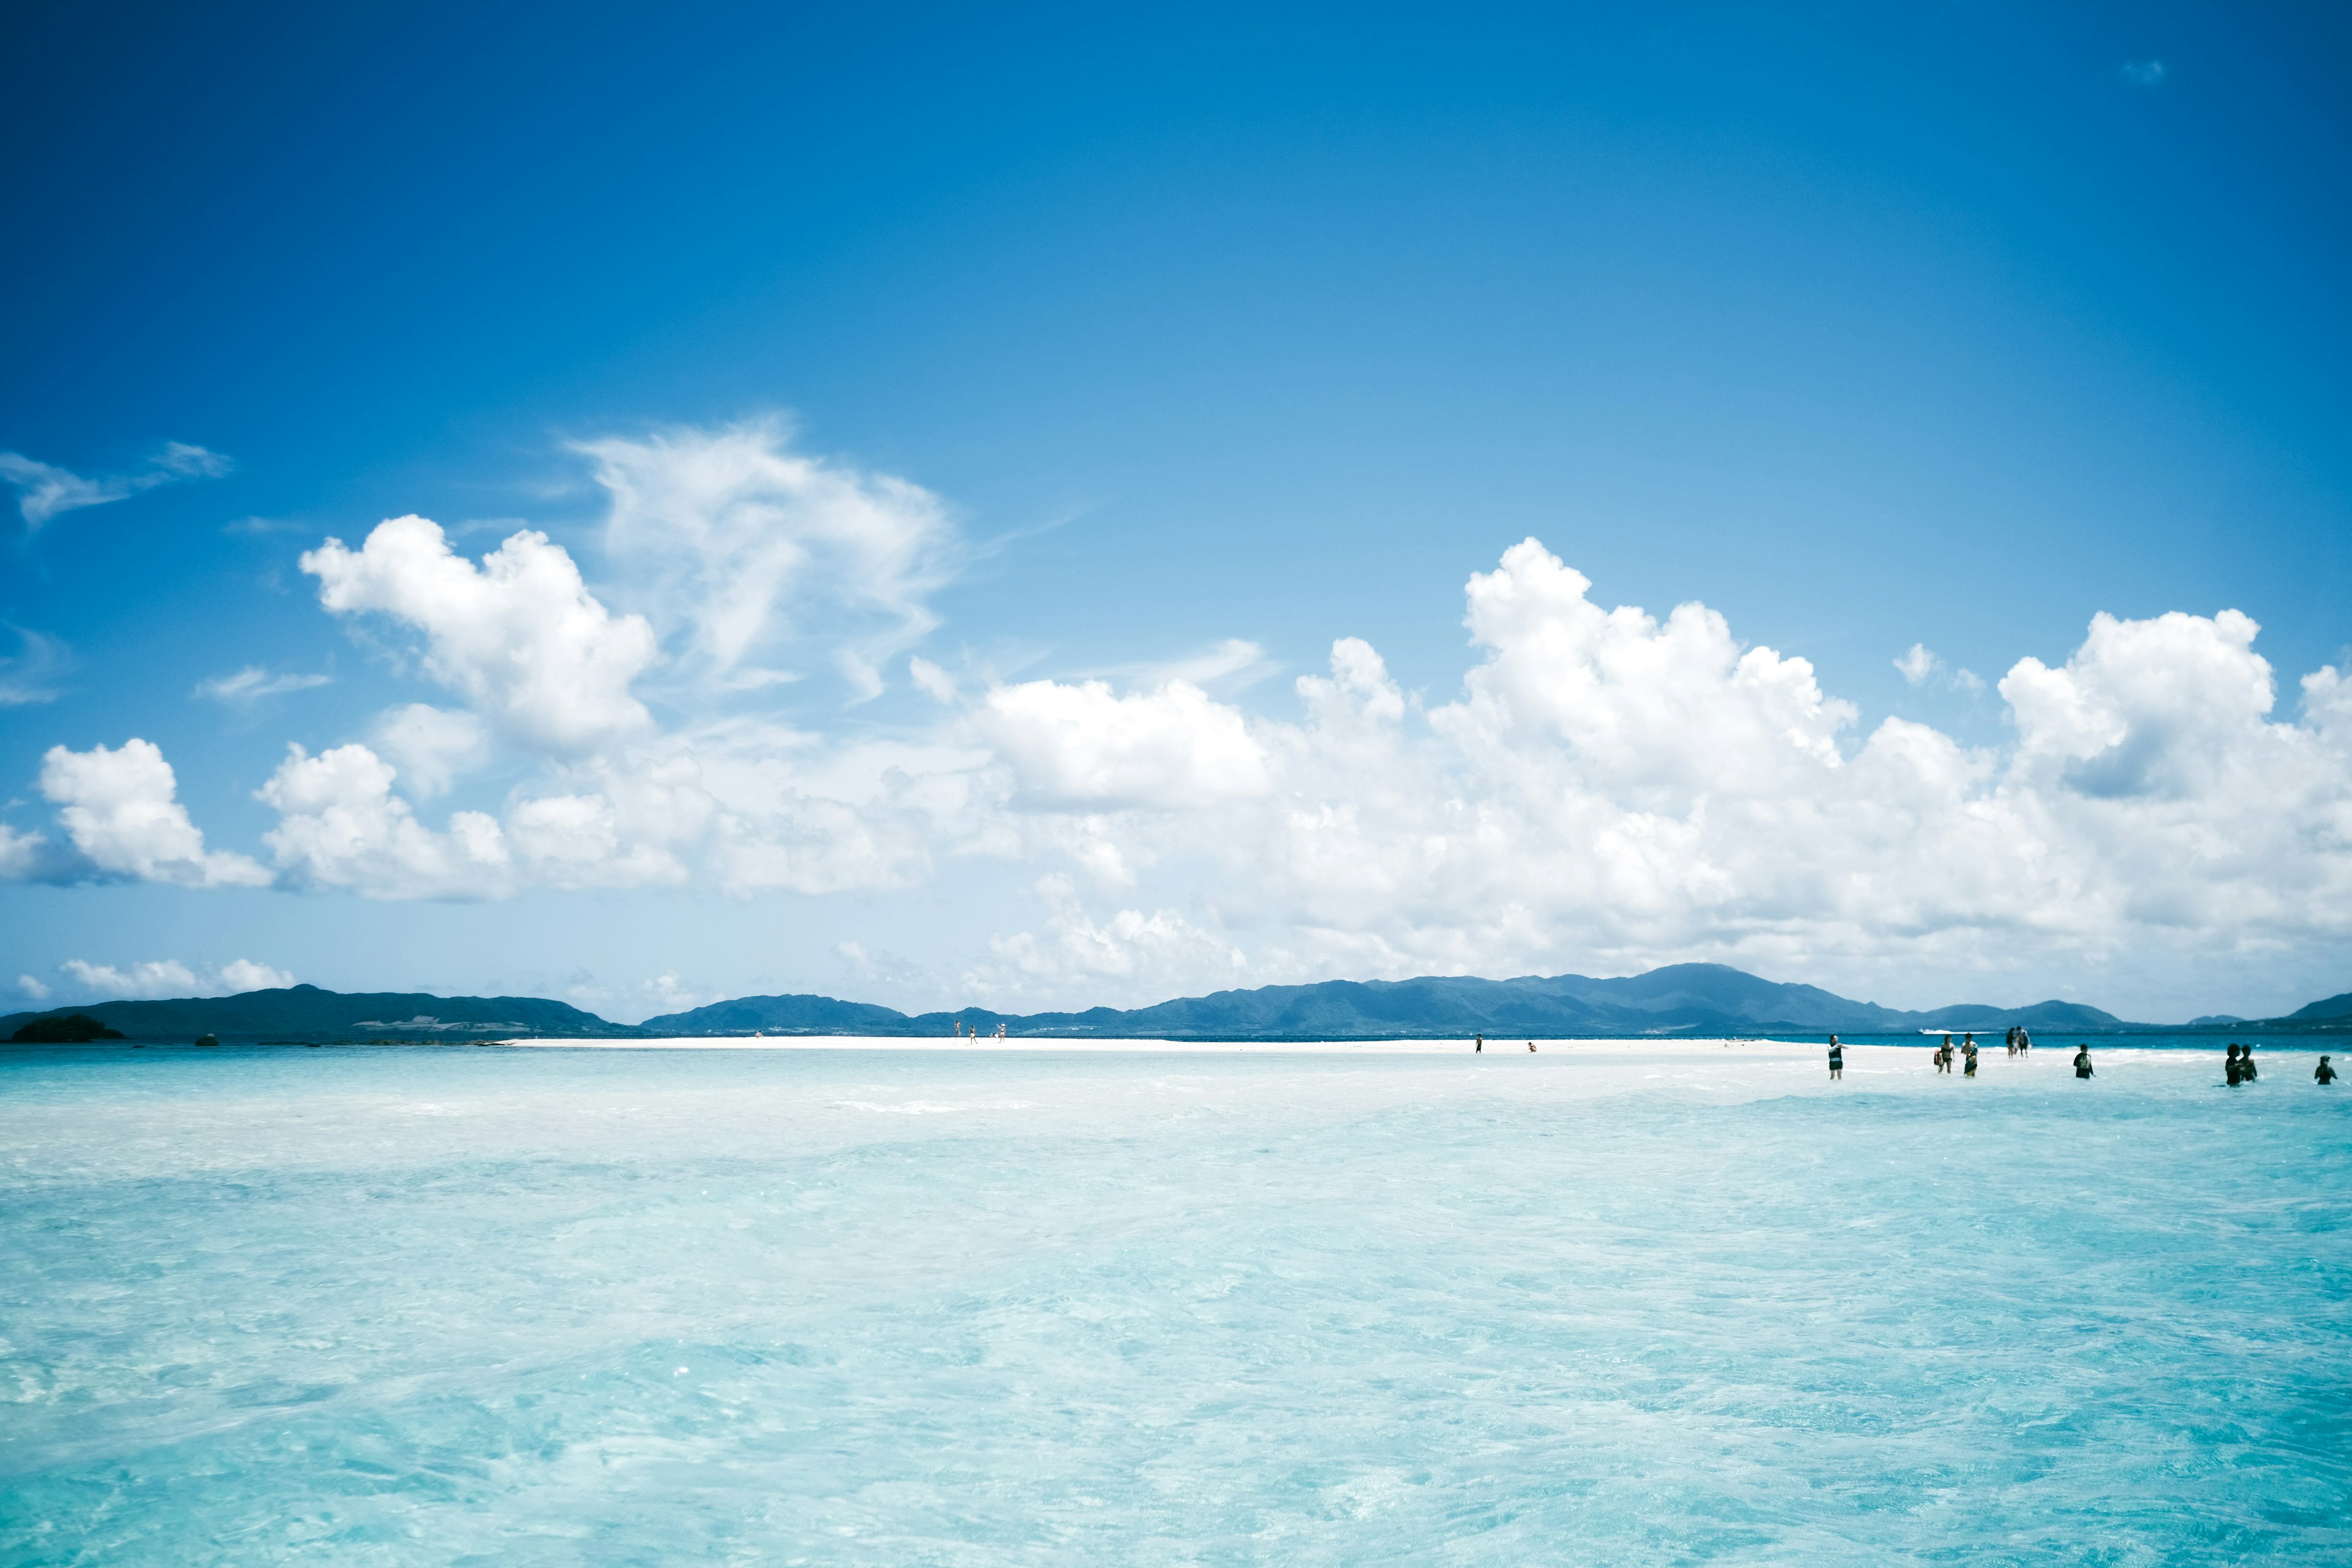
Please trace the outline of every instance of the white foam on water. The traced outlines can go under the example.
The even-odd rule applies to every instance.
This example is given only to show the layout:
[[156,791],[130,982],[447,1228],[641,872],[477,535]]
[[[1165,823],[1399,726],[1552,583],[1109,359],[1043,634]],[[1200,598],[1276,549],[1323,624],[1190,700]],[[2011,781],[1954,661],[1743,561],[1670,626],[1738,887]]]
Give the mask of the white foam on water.
[[2308,1061],[2277,1051],[2252,1089],[2223,1089],[2211,1055],[2103,1048],[2085,1084],[2059,1048],[1988,1059],[1978,1081],[1928,1072],[1924,1049],[1854,1047],[1836,1085],[1812,1045],[1627,1042],[1218,1049],[1141,1042],[792,1043],[729,1047],[26,1052],[0,1060],[0,1563],[2336,1563],[2352,1555],[2352,1233],[2345,1222],[2352,1100],[2312,1087]]

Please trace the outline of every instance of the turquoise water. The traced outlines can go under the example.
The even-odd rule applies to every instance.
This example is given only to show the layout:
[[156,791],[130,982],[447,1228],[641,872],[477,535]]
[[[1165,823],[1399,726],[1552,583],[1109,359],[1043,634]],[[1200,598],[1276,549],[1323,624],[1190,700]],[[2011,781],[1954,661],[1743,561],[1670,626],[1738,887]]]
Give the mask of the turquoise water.
[[2252,1089],[2218,1088],[2218,1058],[2100,1049],[2100,1077],[2078,1085],[2053,1048],[1968,1083],[1926,1073],[1923,1052],[1861,1051],[1841,1087],[1803,1057],[1688,1047],[1649,1055],[1568,1048],[1506,1055],[395,1049],[16,1052],[0,1059],[0,1563],[2333,1563],[2352,1559],[2352,1235],[2346,1223],[2352,1095],[2312,1087],[2309,1055],[2273,1050]]

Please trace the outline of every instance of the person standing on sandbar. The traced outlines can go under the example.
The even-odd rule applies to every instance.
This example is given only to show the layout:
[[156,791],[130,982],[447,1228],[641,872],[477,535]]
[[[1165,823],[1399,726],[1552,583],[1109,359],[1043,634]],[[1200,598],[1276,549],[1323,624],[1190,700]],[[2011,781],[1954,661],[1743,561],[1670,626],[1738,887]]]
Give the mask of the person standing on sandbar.
[[1843,1048],[1838,1036],[1833,1034],[1830,1038],[1828,1048],[1828,1060],[1829,1073],[1832,1081],[1842,1080],[1843,1063]]

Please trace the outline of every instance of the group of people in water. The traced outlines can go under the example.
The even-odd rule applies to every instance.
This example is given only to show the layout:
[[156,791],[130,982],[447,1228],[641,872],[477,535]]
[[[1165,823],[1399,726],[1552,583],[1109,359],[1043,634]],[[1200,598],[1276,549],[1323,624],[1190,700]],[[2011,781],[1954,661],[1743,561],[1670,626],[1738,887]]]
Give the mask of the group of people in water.
[[[2231,1087],[2256,1081],[2257,1074],[2252,1046],[2231,1043],[2224,1066],[2227,1083]],[[1972,1032],[1964,1033],[1956,1053],[1963,1076],[1973,1079],[1978,1074],[1979,1050]],[[1947,1032],[1931,1054],[1935,1071],[1947,1075],[1954,1070],[1956,1049],[1953,1037]],[[2027,1054],[2032,1046],[2028,1031],[2021,1026],[2011,1026],[2004,1037],[2008,1053],[2013,1058]],[[1845,1050],[1838,1036],[1832,1034],[1828,1046],[1828,1068],[1832,1080],[1843,1080]],[[2095,1075],[2087,1043],[2079,1046],[2073,1063],[2076,1079],[2088,1079]],[[2322,1054],[2313,1076],[2322,1088],[2332,1084],[2337,1077],[2328,1055]]]

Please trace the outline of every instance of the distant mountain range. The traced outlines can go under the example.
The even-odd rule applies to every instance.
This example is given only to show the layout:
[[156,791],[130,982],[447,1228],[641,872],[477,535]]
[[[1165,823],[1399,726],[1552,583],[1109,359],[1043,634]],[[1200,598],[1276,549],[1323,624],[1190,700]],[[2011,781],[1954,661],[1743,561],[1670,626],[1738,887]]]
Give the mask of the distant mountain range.
[[809,995],[748,997],[648,1019],[642,1026],[649,1033],[673,1035],[813,1034],[947,1036],[957,1023],[990,1034],[1002,1022],[1013,1035],[1034,1037],[1223,1039],[1457,1037],[1474,1033],[1540,1037],[1751,1034],[1768,1031],[1884,1033],[1922,1028],[2001,1029],[2014,1023],[2032,1028],[2111,1031],[2138,1027],[2098,1009],[2053,1000],[2018,1009],[1964,1005],[1927,1012],[1902,1011],[1851,1000],[1813,986],[1773,983],[1720,964],[1681,964],[1621,979],[1568,975],[1494,981],[1474,977],[1427,977],[1394,982],[1334,982],[1227,991],[1133,1009],[1007,1016],[979,1008],[910,1016],[885,1008]]
[[206,1034],[236,1040],[468,1039],[523,1037],[638,1037],[642,1032],[553,1000],[522,997],[443,997],[426,994],[341,994],[305,984],[221,997],[110,1002],[0,1016],[0,1042],[35,1017],[84,1014],[135,1040],[190,1041]]
[[[1224,1040],[1456,1038],[1475,1033],[1530,1037],[1902,1033],[1924,1029],[1999,1031],[2015,1024],[2046,1033],[2133,1032],[2166,1026],[2126,1022],[2096,1008],[2053,1000],[2015,1009],[1971,1004],[1913,1012],[1851,1000],[1811,985],[1776,984],[1721,964],[1678,964],[1631,977],[1534,976],[1501,981],[1460,976],[1273,986],[1181,998],[1139,1009],[1009,1015],[977,1008],[910,1016],[889,1008],[815,995],[751,996],[648,1019],[642,1026],[617,1025],[564,1003],[531,997],[444,997],[425,994],[339,994],[306,984],[217,998],[112,1002],[0,1016],[0,1042],[36,1018],[84,1013],[134,1041],[190,1041],[206,1034],[236,1041],[476,1040],[522,1037],[617,1039],[754,1035],[950,1037],[960,1023],[967,1032],[1033,1037]],[[2305,1006],[2284,1018],[2251,1022],[2213,1016],[2184,1027],[2198,1029],[2352,1030],[2352,992]]]

